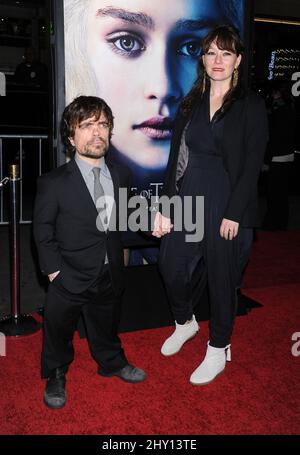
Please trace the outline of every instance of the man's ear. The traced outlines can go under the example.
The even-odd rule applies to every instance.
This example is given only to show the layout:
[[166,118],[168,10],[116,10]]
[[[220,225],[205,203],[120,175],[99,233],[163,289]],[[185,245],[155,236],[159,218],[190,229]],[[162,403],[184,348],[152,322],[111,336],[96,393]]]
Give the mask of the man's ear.
[[73,138],[69,137],[68,138],[72,146],[76,146],[75,145]]

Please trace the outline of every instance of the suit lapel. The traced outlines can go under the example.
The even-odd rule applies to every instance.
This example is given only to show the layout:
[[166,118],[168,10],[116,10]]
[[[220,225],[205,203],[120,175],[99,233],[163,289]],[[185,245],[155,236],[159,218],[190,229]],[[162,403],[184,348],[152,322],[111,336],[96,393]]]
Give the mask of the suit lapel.
[[67,164],[68,168],[69,181],[71,190],[71,197],[76,198],[77,204],[81,206],[84,213],[88,210],[88,212],[94,217],[98,215],[97,210],[93,200],[87,187],[83,177],[74,159],[73,159]]
[[[92,199],[83,177],[74,159],[73,159],[67,164],[68,168],[69,184],[70,192],[70,196],[76,199],[76,203],[81,207],[85,217],[88,213],[94,221],[98,214],[96,207]],[[107,160],[106,164],[108,168],[112,179],[114,191],[114,198],[116,206],[117,221],[118,223],[119,190],[120,186],[120,181],[118,173],[114,164]]]
[[118,214],[119,200],[119,194],[120,182],[118,173],[113,163],[109,160],[107,160],[106,163],[107,166],[111,175],[112,180],[113,184],[114,192],[114,198],[116,206],[116,214]]

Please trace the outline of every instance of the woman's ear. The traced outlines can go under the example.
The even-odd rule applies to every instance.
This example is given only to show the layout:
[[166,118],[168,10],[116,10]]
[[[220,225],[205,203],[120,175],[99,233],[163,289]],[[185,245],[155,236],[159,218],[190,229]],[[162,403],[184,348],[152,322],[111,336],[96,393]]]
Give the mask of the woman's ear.
[[240,54],[237,58],[237,59],[236,63],[235,68],[239,68],[238,67],[240,64],[242,59],[242,55]]

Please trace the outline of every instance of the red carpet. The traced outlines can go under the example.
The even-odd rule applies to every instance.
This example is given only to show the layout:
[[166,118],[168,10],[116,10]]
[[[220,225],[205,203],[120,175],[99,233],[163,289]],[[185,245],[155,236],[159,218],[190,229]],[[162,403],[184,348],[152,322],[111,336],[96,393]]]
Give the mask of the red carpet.
[[199,335],[187,344],[179,354],[171,358],[163,358],[159,353],[161,344],[172,328],[165,328],[121,334],[129,360],[148,371],[148,379],[145,383],[134,385],[125,383],[116,378],[108,379],[96,375],[96,364],[90,357],[86,341],[75,338],[76,358],[69,371],[67,387],[68,401],[65,408],[57,411],[49,410],[43,405],[42,399],[44,383],[39,376],[41,333],[25,338],[7,340],[7,357],[0,357],[0,434],[133,434],[175,435],[186,434],[300,434],[300,356],[294,357],[291,352],[293,332],[300,332],[300,276],[299,271],[300,249],[300,231],[278,234],[262,233],[256,243],[245,281],[252,288],[245,291],[247,295],[263,304],[263,308],[253,309],[246,317],[238,317],[232,342],[232,362],[227,364],[225,372],[213,383],[202,388],[189,385],[188,378],[203,356],[208,335],[207,322],[202,323]]
[[297,230],[285,232],[259,232],[257,241],[254,242],[254,246],[249,264],[244,279],[243,288],[262,287],[292,283],[300,283],[300,232]]

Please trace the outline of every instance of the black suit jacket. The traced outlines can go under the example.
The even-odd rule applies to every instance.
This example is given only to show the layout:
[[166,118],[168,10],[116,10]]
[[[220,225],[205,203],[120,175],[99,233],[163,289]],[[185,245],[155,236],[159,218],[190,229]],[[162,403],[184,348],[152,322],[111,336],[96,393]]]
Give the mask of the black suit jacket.
[[[222,154],[225,168],[228,172],[231,186],[231,194],[223,217],[238,222],[245,227],[251,227],[257,225],[257,182],[265,151],[268,137],[267,115],[264,100],[254,92],[250,91],[242,94],[232,103],[224,114],[224,121],[223,136],[219,144]],[[190,116],[184,116],[179,108],[175,123],[165,181],[162,193],[170,197],[176,194],[175,179],[181,139],[183,130],[189,120]],[[199,141],[201,141],[201,130],[199,130]]]
[[[60,279],[63,286],[72,293],[81,293],[94,283],[101,271],[107,252],[111,276],[114,289],[117,294],[121,293],[124,287],[123,269],[124,267],[123,248],[119,231],[109,231],[107,234],[98,230],[96,226],[97,211],[81,173],[74,159],[68,163],[38,178],[33,222],[35,238],[42,272],[47,275],[56,271],[61,271],[56,279]],[[117,214],[119,202],[118,197],[118,191],[120,187],[130,189],[131,183],[131,173],[127,167],[105,160],[112,176]]]

